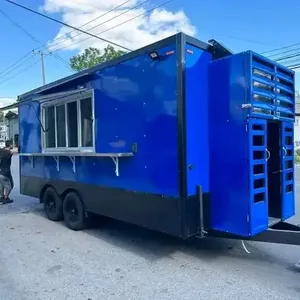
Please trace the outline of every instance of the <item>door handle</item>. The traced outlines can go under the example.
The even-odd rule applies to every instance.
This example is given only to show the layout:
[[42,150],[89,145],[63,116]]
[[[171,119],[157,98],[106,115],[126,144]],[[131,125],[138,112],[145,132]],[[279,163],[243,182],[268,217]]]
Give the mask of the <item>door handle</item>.
[[282,147],[282,149],[284,152],[283,158],[285,158],[287,154],[287,151],[285,147]]
[[266,147],[267,156],[266,160],[267,162],[270,158],[270,152]]

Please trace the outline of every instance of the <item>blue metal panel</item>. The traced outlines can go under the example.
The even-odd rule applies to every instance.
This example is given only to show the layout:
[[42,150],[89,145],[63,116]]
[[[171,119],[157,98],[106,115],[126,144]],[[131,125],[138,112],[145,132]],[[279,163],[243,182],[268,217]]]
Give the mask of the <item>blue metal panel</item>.
[[[35,169],[32,170],[28,159],[24,158],[22,164],[24,175],[30,175],[36,169],[35,176],[45,176],[52,179],[79,181],[83,183],[119,188],[129,190],[173,196],[178,196],[177,111],[177,94],[176,74],[177,68],[176,61],[175,44],[156,50],[161,56],[161,60],[152,61],[147,53],[101,70],[94,74],[91,82],[80,82],[85,86],[92,86],[95,90],[96,152],[126,152],[131,151],[133,143],[137,143],[137,152],[131,158],[120,158],[119,163],[120,176],[116,177],[114,170],[114,164],[110,158],[76,158],[76,173],[73,173],[72,166],[69,158],[60,158],[60,171],[57,171],[55,161],[51,156],[44,159],[37,158],[35,164]],[[75,83],[67,82],[65,88],[70,90],[77,87]],[[52,89],[51,93],[61,91],[61,87]],[[31,132],[35,139],[40,143],[39,136]],[[40,172],[38,168],[45,169],[44,173]]]
[[281,154],[282,162],[282,177],[281,175],[282,183],[282,219],[284,220],[294,215],[295,213],[295,196],[294,173],[294,124],[292,123],[283,122],[282,125],[281,130],[282,150]]
[[245,103],[246,97],[245,89],[246,83],[245,73],[246,63],[245,55],[237,55],[222,59],[211,62],[209,70],[209,136],[210,170],[210,195],[209,204],[210,216],[210,228],[216,230],[244,236],[249,236],[249,224],[248,222],[250,205],[249,176],[249,149],[248,144],[249,136],[247,130],[246,113],[240,106]]
[[208,120],[208,64],[212,58],[210,53],[193,46],[187,44],[186,49],[185,94],[186,135],[186,155],[187,177],[187,188],[188,196],[195,195],[195,191],[196,185],[201,185],[203,189],[203,192],[209,192],[209,173]]
[[41,94],[51,93],[68,89],[70,85],[74,88],[74,86],[80,85],[84,85],[91,82],[88,77],[94,74],[98,71],[105,68],[112,66],[117,65],[125,61],[130,60],[133,58],[166,46],[174,43],[177,37],[185,36],[204,49],[210,49],[211,46],[203,42],[197,40],[182,33],[178,33],[174,35],[164,39],[157,42],[134,51],[129,52],[117,58],[97,65],[93,67],[76,73],[58,80],[50,83],[38,88],[25,93],[19,96],[19,99],[22,101],[26,100],[34,95]]
[[[40,104],[37,102],[32,102],[30,105],[28,104],[21,105],[19,108],[19,120],[20,124],[19,128],[20,142],[20,146],[22,153],[40,153],[42,148],[41,145],[41,127],[39,122],[40,110]],[[36,168],[31,168],[31,163],[29,159],[25,157],[20,157],[20,172],[22,175],[26,174],[29,176],[35,176],[36,174],[39,176],[44,176],[44,171],[43,164],[37,164]],[[43,158],[38,159],[43,161]]]
[[40,106],[39,102],[33,102],[29,105],[30,104],[21,105],[19,109],[19,113],[20,131],[19,136],[20,134],[20,144],[23,153],[41,152],[41,127],[39,122],[40,110]]
[[272,61],[252,52],[248,52],[250,72],[250,88],[249,103],[251,104],[250,115],[252,117],[259,117],[271,119],[279,119],[285,121],[294,121],[295,117],[295,100],[294,77],[294,72]]
[[248,124],[249,140],[248,139],[249,149],[249,169],[250,209],[249,219],[250,227],[250,235],[255,235],[263,231],[268,228],[268,188],[267,151],[266,152],[267,144],[267,120],[251,119]]

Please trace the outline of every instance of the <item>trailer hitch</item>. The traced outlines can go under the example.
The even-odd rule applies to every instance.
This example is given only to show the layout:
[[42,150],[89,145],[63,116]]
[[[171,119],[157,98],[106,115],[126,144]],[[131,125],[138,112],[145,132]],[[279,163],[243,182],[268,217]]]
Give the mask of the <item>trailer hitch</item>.
[[254,236],[243,237],[236,235],[223,232],[215,231],[209,231],[208,236],[219,238],[225,238],[239,240],[252,241],[281,244],[291,245],[295,245],[300,246],[300,225],[295,225],[281,221],[281,222],[275,224],[271,226],[265,231]]
[[[273,243],[279,244],[296,245],[300,246],[300,226],[284,222],[280,222],[272,226],[267,230],[266,231],[261,233],[256,236],[251,238],[252,241],[257,241]],[[299,266],[300,266],[300,261],[298,262]]]

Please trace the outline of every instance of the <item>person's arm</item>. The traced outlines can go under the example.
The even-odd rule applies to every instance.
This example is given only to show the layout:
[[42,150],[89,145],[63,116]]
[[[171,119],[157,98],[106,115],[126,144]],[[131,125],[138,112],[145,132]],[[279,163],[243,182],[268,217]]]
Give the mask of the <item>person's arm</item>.
[[14,148],[16,149],[11,149],[10,151],[12,155],[15,154],[19,153],[18,152],[18,148]]

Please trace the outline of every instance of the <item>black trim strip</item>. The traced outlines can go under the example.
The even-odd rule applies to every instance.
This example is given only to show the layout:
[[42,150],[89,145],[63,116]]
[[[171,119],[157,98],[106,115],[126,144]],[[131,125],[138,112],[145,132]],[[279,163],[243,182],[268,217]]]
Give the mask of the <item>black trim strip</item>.
[[192,37],[187,35],[183,35],[185,36],[186,43],[190,44],[190,45],[194,46],[203,50],[205,50],[212,53],[213,51],[213,46],[209,44]]
[[176,43],[177,63],[177,87],[178,91],[177,96],[177,107],[178,129],[178,167],[179,193],[181,201],[180,202],[180,214],[182,217],[182,232],[185,233],[185,219],[186,211],[187,191],[186,151],[186,140],[185,107],[185,46],[186,44],[185,35],[177,35]]
[[76,191],[80,196],[87,211],[143,227],[160,232],[166,233],[177,237],[186,238],[182,233],[181,227],[182,225],[180,211],[180,199],[163,195],[158,195],[131,191],[94,185],[86,184],[78,182],[59,180],[53,180],[49,181],[45,178],[29,176],[21,176],[20,181],[20,190],[21,194],[33,197],[40,198],[46,186],[52,186],[58,193],[64,197],[68,191]]
[[213,59],[217,59],[229,56],[233,54],[233,52],[220,43],[215,40],[216,39],[212,39],[208,41],[212,45],[213,53],[212,51],[213,56]]

